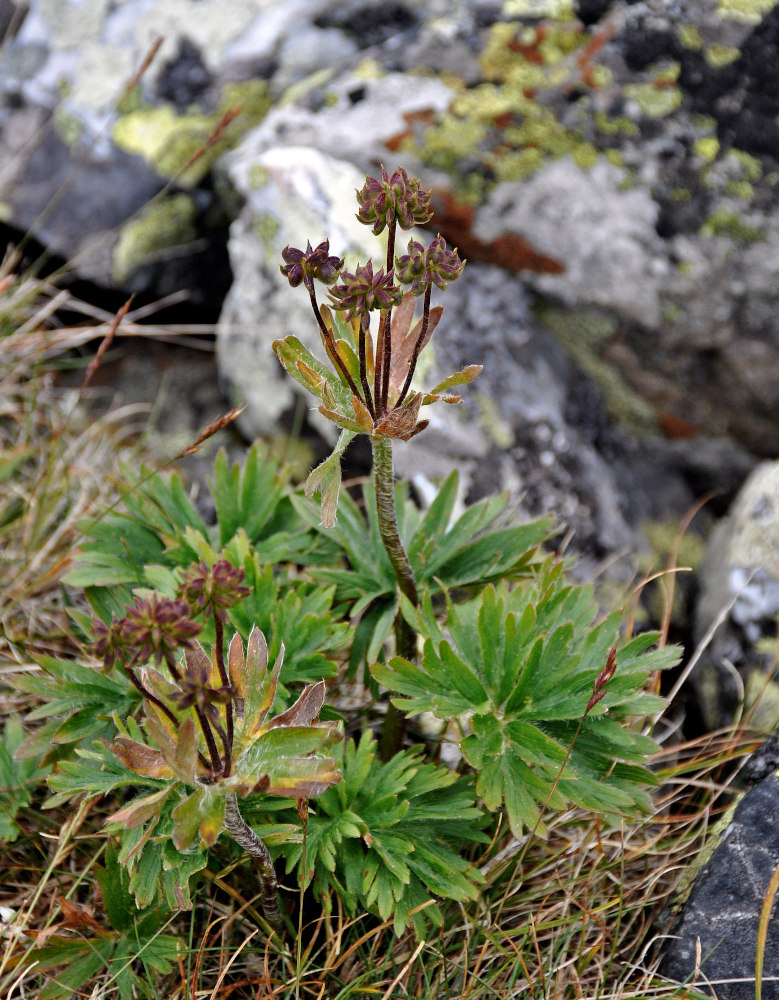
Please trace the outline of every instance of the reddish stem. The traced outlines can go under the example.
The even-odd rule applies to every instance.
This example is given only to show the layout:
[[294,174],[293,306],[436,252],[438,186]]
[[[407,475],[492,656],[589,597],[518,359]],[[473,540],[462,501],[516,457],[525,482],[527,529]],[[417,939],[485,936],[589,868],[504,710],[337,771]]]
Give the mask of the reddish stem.
[[408,372],[400,395],[394,407],[396,409],[402,404],[409,390],[413,377],[420,352],[428,331],[430,314],[431,290],[431,284],[425,290],[423,309],[423,320],[421,329],[416,341],[409,363]]
[[[218,608],[212,604],[212,610],[215,626],[215,644],[216,660],[222,686],[230,687],[230,681],[225,664],[223,651],[224,635],[223,622]],[[226,737],[223,741],[225,746],[225,758],[223,776],[228,778],[231,768],[231,752],[234,736],[232,699],[226,704],[226,718],[227,730]]]
[[323,320],[316,299],[315,289],[312,281],[309,285],[307,281],[306,286],[308,290],[312,307],[318,324],[326,343],[330,350],[332,359],[340,370],[353,394],[360,397],[360,393],[342,359],[338,353],[334,339]]

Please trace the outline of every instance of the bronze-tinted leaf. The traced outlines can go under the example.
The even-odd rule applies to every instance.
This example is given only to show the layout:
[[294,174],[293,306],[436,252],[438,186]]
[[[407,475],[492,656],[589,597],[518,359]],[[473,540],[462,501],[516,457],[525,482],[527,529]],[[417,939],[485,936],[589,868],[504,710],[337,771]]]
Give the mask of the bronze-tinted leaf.
[[171,814],[174,824],[172,834],[172,840],[178,851],[185,852],[191,848],[198,834],[201,817],[201,803],[203,796],[203,789],[198,789],[185,798],[173,809]]
[[318,405],[318,409],[321,414],[333,422],[338,426],[346,430],[350,430],[356,433],[364,433],[363,428],[355,420],[346,417],[341,414],[322,405]]
[[361,427],[364,432],[370,434],[373,430],[373,420],[367,407],[360,398],[356,396],[352,396],[352,406],[354,411],[356,423]]
[[483,365],[470,365],[446,378],[429,391],[432,394],[440,394],[457,385],[465,384],[474,380],[483,370]]
[[147,777],[158,778],[172,778],[174,774],[173,770],[166,762],[164,756],[160,750],[152,748],[127,737],[118,737],[108,746],[118,761],[134,772]]
[[194,720],[189,716],[182,721],[174,757],[174,766],[177,776],[185,783],[194,786],[198,759],[197,755],[198,743]]
[[[399,327],[396,331],[395,318],[395,313],[393,313],[392,330],[392,362],[390,370],[390,384],[398,390],[403,384],[407,376],[409,363],[412,356],[416,342],[421,332],[423,320],[419,320],[411,330],[407,330],[402,335]],[[437,306],[430,310],[428,327],[424,340],[420,346],[420,351],[426,346],[439,322],[443,312],[443,307]],[[412,293],[406,293],[411,300],[411,306],[413,307],[415,298]],[[413,308],[407,321],[409,324],[413,316]]]
[[187,671],[194,676],[200,676],[209,678],[211,670],[211,661],[200,643],[195,641],[190,649],[185,650],[185,656]]
[[168,765],[174,768],[175,751],[177,734],[177,730],[173,729],[169,719],[157,709],[155,705],[147,701],[144,710],[145,714],[144,723],[147,733],[159,749]]
[[200,838],[206,847],[213,846],[223,826],[225,810],[225,800],[222,796],[207,792],[201,806],[201,815],[199,827]]
[[263,632],[254,624],[247,642],[246,658],[247,684],[256,685],[263,683],[267,669],[268,659],[268,651],[267,642]]
[[309,726],[317,721],[325,698],[326,688],[324,680],[314,683],[308,684],[294,704],[284,712],[273,719],[266,728],[269,730],[281,727],[292,726]]
[[242,703],[245,696],[245,689],[244,682],[246,674],[246,664],[241,636],[236,632],[231,639],[228,650],[228,673],[235,693],[237,714],[242,714]]
[[[248,688],[245,704],[245,716],[240,734],[240,742],[243,748],[249,747],[260,735],[266,729],[265,722],[266,718],[275,697],[278,679],[284,656],[285,648],[282,642],[279,654],[271,671],[266,671],[261,683],[255,687]],[[267,647],[264,654],[267,659]]]
[[307,365],[301,359],[296,362],[298,371],[300,375],[299,381],[314,395],[321,396],[323,387],[326,383],[325,379]]
[[298,798],[315,798],[341,779],[341,774],[332,758],[310,757],[290,760],[282,771],[272,777],[264,791],[268,794]]
[[152,794],[136,799],[106,819],[105,823],[120,823],[127,829],[133,829],[141,825],[154,816],[159,814],[162,803],[174,786],[170,785]]
[[374,431],[375,435],[407,440],[418,432],[417,421],[422,401],[422,393],[417,393],[400,407],[391,411],[380,421],[376,425]]

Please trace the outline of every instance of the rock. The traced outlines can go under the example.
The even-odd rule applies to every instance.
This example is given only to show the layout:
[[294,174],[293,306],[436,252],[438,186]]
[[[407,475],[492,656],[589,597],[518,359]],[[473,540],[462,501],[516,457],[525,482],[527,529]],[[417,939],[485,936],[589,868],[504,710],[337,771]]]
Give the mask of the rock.
[[[663,944],[663,958],[659,970],[661,975],[723,1000],[752,1000],[755,996],[755,965],[759,923],[762,906],[773,874],[779,862],[779,833],[774,819],[779,805],[779,780],[773,772],[744,794],[729,818],[709,836],[711,841],[679,914]],[[779,924],[774,920],[769,922],[764,958],[762,996],[766,1000],[779,999]],[[700,955],[699,973],[695,976],[696,954]]]
[[658,208],[648,191],[635,187],[625,189],[625,172],[604,160],[585,170],[567,156],[542,168],[526,180],[498,184],[477,216],[473,234],[489,243],[510,232],[529,240],[536,250],[557,260],[563,269],[561,274],[528,275],[530,283],[540,291],[578,310],[598,305],[619,317],[625,317],[654,330],[660,321],[660,292],[670,269],[656,230]]
[[759,648],[760,639],[775,637],[779,600],[779,461],[759,465],[746,481],[726,517],[717,526],[710,539],[699,574],[700,588],[695,617],[695,638],[698,643],[713,629],[713,636],[691,678],[705,726],[713,729],[729,723],[738,709],[752,707],[760,695],[760,701],[751,718],[751,725],[769,733],[779,722],[779,707],[772,707],[779,697],[779,688],[773,680],[774,654]]
[[[407,132],[409,119],[433,115],[446,109],[453,98],[453,90],[436,78],[383,71],[380,67],[367,63],[336,78],[313,84],[293,103],[284,103],[272,109],[263,121],[242,143],[242,156],[249,158],[277,146],[306,146],[356,164],[366,171],[386,161],[389,170],[393,168],[398,154],[391,149],[396,138]],[[413,157],[402,159],[412,169]]]

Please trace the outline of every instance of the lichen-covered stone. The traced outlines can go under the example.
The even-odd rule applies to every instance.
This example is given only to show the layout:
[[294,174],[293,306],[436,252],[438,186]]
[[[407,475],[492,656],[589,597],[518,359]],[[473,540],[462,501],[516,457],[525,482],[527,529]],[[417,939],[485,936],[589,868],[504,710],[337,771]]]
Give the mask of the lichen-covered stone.
[[[779,831],[775,819],[779,803],[779,781],[774,773],[746,792],[723,828],[712,832],[711,853],[695,876],[679,915],[663,942],[663,959],[659,970],[662,975],[720,1000],[752,1000],[755,996],[755,965],[761,909],[774,871],[779,863]],[[766,1000],[779,999],[779,924],[773,919],[768,924],[763,965],[762,997]]]

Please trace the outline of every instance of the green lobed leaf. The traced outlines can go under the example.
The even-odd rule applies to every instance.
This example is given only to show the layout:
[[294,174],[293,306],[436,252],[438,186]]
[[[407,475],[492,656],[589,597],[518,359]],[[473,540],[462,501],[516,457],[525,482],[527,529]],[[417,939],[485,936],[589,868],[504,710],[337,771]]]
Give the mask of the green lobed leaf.
[[[412,715],[432,710],[442,720],[469,719],[461,749],[466,760],[477,772],[477,790],[490,810],[505,806],[514,835],[538,821],[540,805],[560,808],[569,803],[621,816],[644,809],[648,800],[645,787],[653,781],[644,763],[656,747],[652,740],[629,728],[629,710],[654,711],[659,700],[645,691],[648,674],[678,662],[678,650],[650,650],[656,634],[620,641],[621,619],[616,613],[598,622],[591,588],[568,584],[559,567],[550,561],[536,566],[531,577],[512,588],[488,586],[468,602],[447,604],[446,637],[432,628],[419,665],[399,658],[371,667],[375,679],[400,696],[391,700]],[[606,664],[612,647],[616,647],[616,672],[606,686],[604,699],[588,711],[596,680]],[[429,595],[418,609],[404,609],[422,631],[433,613]]]

